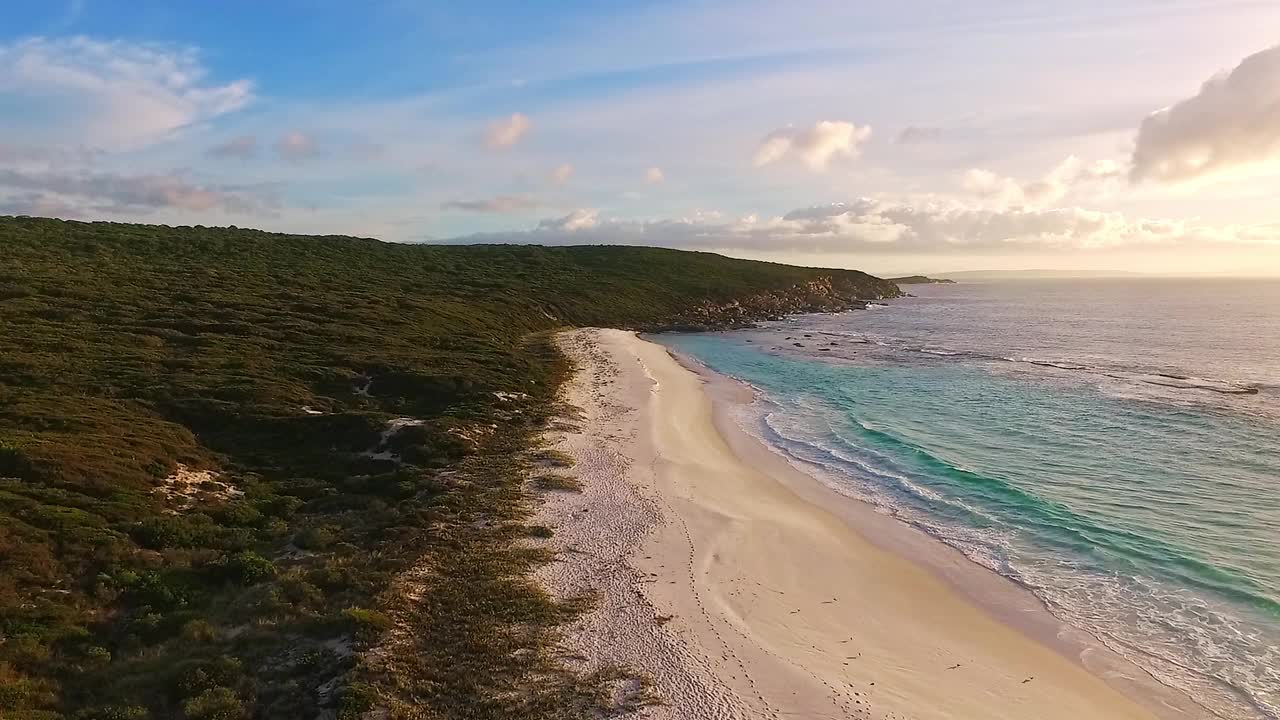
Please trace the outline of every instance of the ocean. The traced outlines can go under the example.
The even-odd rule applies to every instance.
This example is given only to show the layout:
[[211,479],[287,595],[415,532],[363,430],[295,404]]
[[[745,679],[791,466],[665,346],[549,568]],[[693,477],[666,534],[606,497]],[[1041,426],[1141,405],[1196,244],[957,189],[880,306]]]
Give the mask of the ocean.
[[1182,689],[1220,718],[1280,720],[1280,280],[1021,280],[905,287],[916,296],[851,313],[801,316],[744,331],[662,336],[661,341],[715,370],[750,383],[759,395],[742,419],[747,429],[836,490],[914,525],[1032,591],[1057,618],[1089,633],[1169,686]]

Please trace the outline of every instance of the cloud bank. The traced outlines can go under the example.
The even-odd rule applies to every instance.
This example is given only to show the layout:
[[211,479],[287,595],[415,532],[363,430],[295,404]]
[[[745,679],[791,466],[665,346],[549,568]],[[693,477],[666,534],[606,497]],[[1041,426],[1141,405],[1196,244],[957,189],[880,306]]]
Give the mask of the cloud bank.
[[95,214],[145,214],[155,211],[221,212],[245,215],[265,214],[277,206],[272,197],[261,188],[229,186],[218,187],[199,184],[179,174],[122,175],[114,173],[82,171],[78,172],[28,171],[0,168],[0,187],[17,193],[4,202],[12,214],[48,214],[65,217],[91,216]]
[[970,197],[982,202],[984,206],[1000,209],[1041,209],[1057,204],[1074,192],[1085,189],[1097,192],[1110,190],[1122,174],[1118,164],[1111,160],[1102,160],[1087,165],[1075,156],[1069,156],[1038,180],[1026,181],[1001,176],[985,169],[971,169],[964,174],[961,185],[963,191]]
[[1150,115],[1141,124],[1135,141],[1130,178],[1136,182],[1174,183],[1204,179],[1217,175],[1257,166],[1280,157],[1280,45],[1247,57],[1234,69],[1207,80],[1196,95]]
[[1020,251],[1204,245],[1209,244],[1280,245],[1280,224],[1244,225],[1217,227],[1177,220],[1128,217],[1122,213],[1091,210],[1079,207],[994,209],[978,207],[953,198],[923,197],[915,198],[860,198],[851,202],[801,208],[779,216],[763,218],[753,215],[726,222],[712,215],[689,218],[643,221],[600,219],[598,211],[583,209],[562,217],[544,220],[531,230],[471,235],[450,240],[459,243],[615,244],[648,245],[695,249],[812,252],[826,253]]
[[820,121],[808,129],[784,128],[773,131],[762,140],[756,151],[753,161],[754,166],[762,167],[774,164],[792,157],[798,158],[810,169],[816,171],[825,170],[833,157],[853,158],[857,156],[860,145],[870,138],[872,131],[869,126],[860,126],[844,121]]

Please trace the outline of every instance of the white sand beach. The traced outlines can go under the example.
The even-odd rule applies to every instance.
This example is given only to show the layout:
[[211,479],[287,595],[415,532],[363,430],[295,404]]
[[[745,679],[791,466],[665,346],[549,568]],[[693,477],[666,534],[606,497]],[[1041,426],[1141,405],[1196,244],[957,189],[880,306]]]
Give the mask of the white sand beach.
[[598,593],[599,605],[568,632],[568,647],[590,668],[618,662],[648,674],[661,703],[638,711],[643,718],[867,718],[936,720],[1084,720],[1203,717],[1195,706],[1067,633],[1026,594],[928,537],[818,484],[742,431],[725,417],[725,406],[741,399],[744,388],[729,381],[717,388],[670,356],[665,348],[622,331],[582,330],[562,335],[562,345],[581,368],[566,398],[582,410],[576,428],[559,436],[557,447],[575,457],[582,493],[550,492],[537,520],[556,531],[549,543],[563,553],[540,573],[556,594]]

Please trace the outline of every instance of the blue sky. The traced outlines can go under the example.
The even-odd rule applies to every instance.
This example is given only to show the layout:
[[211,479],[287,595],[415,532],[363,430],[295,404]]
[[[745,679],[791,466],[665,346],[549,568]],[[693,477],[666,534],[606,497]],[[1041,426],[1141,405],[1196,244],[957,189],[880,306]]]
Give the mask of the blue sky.
[[171,2],[82,0],[9,4],[0,42],[0,213],[177,224],[238,225],[293,232],[354,234],[396,241],[599,242],[657,244],[882,272],[1031,267],[1280,273],[1280,50],[1280,7],[1273,3],[1193,0],[1084,2],[907,0],[857,3],[728,1],[631,3]]

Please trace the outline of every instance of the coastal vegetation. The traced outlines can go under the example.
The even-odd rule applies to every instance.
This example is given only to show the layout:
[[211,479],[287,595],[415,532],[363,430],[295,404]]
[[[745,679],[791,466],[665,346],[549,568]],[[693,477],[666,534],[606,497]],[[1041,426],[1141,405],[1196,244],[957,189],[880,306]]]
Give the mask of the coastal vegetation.
[[899,292],[893,284],[858,272],[803,268],[653,248],[398,245],[347,237],[305,237],[239,229],[86,223],[0,217],[0,596],[0,718],[96,720],[361,717],[376,707],[392,717],[563,718],[611,712],[619,701],[610,684],[629,678],[624,667],[584,677],[556,654],[556,628],[591,604],[590,596],[556,601],[530,580],[528,572],[550,558],[525,540],[555,531],[528,523],[531,496],[541,488],[572,492],[575,483],[538,442],[557,412],[557,390],[572,370],[549,338],[562,327],[598,325],[650,330],[728,327],[789,312],[842,310]]

